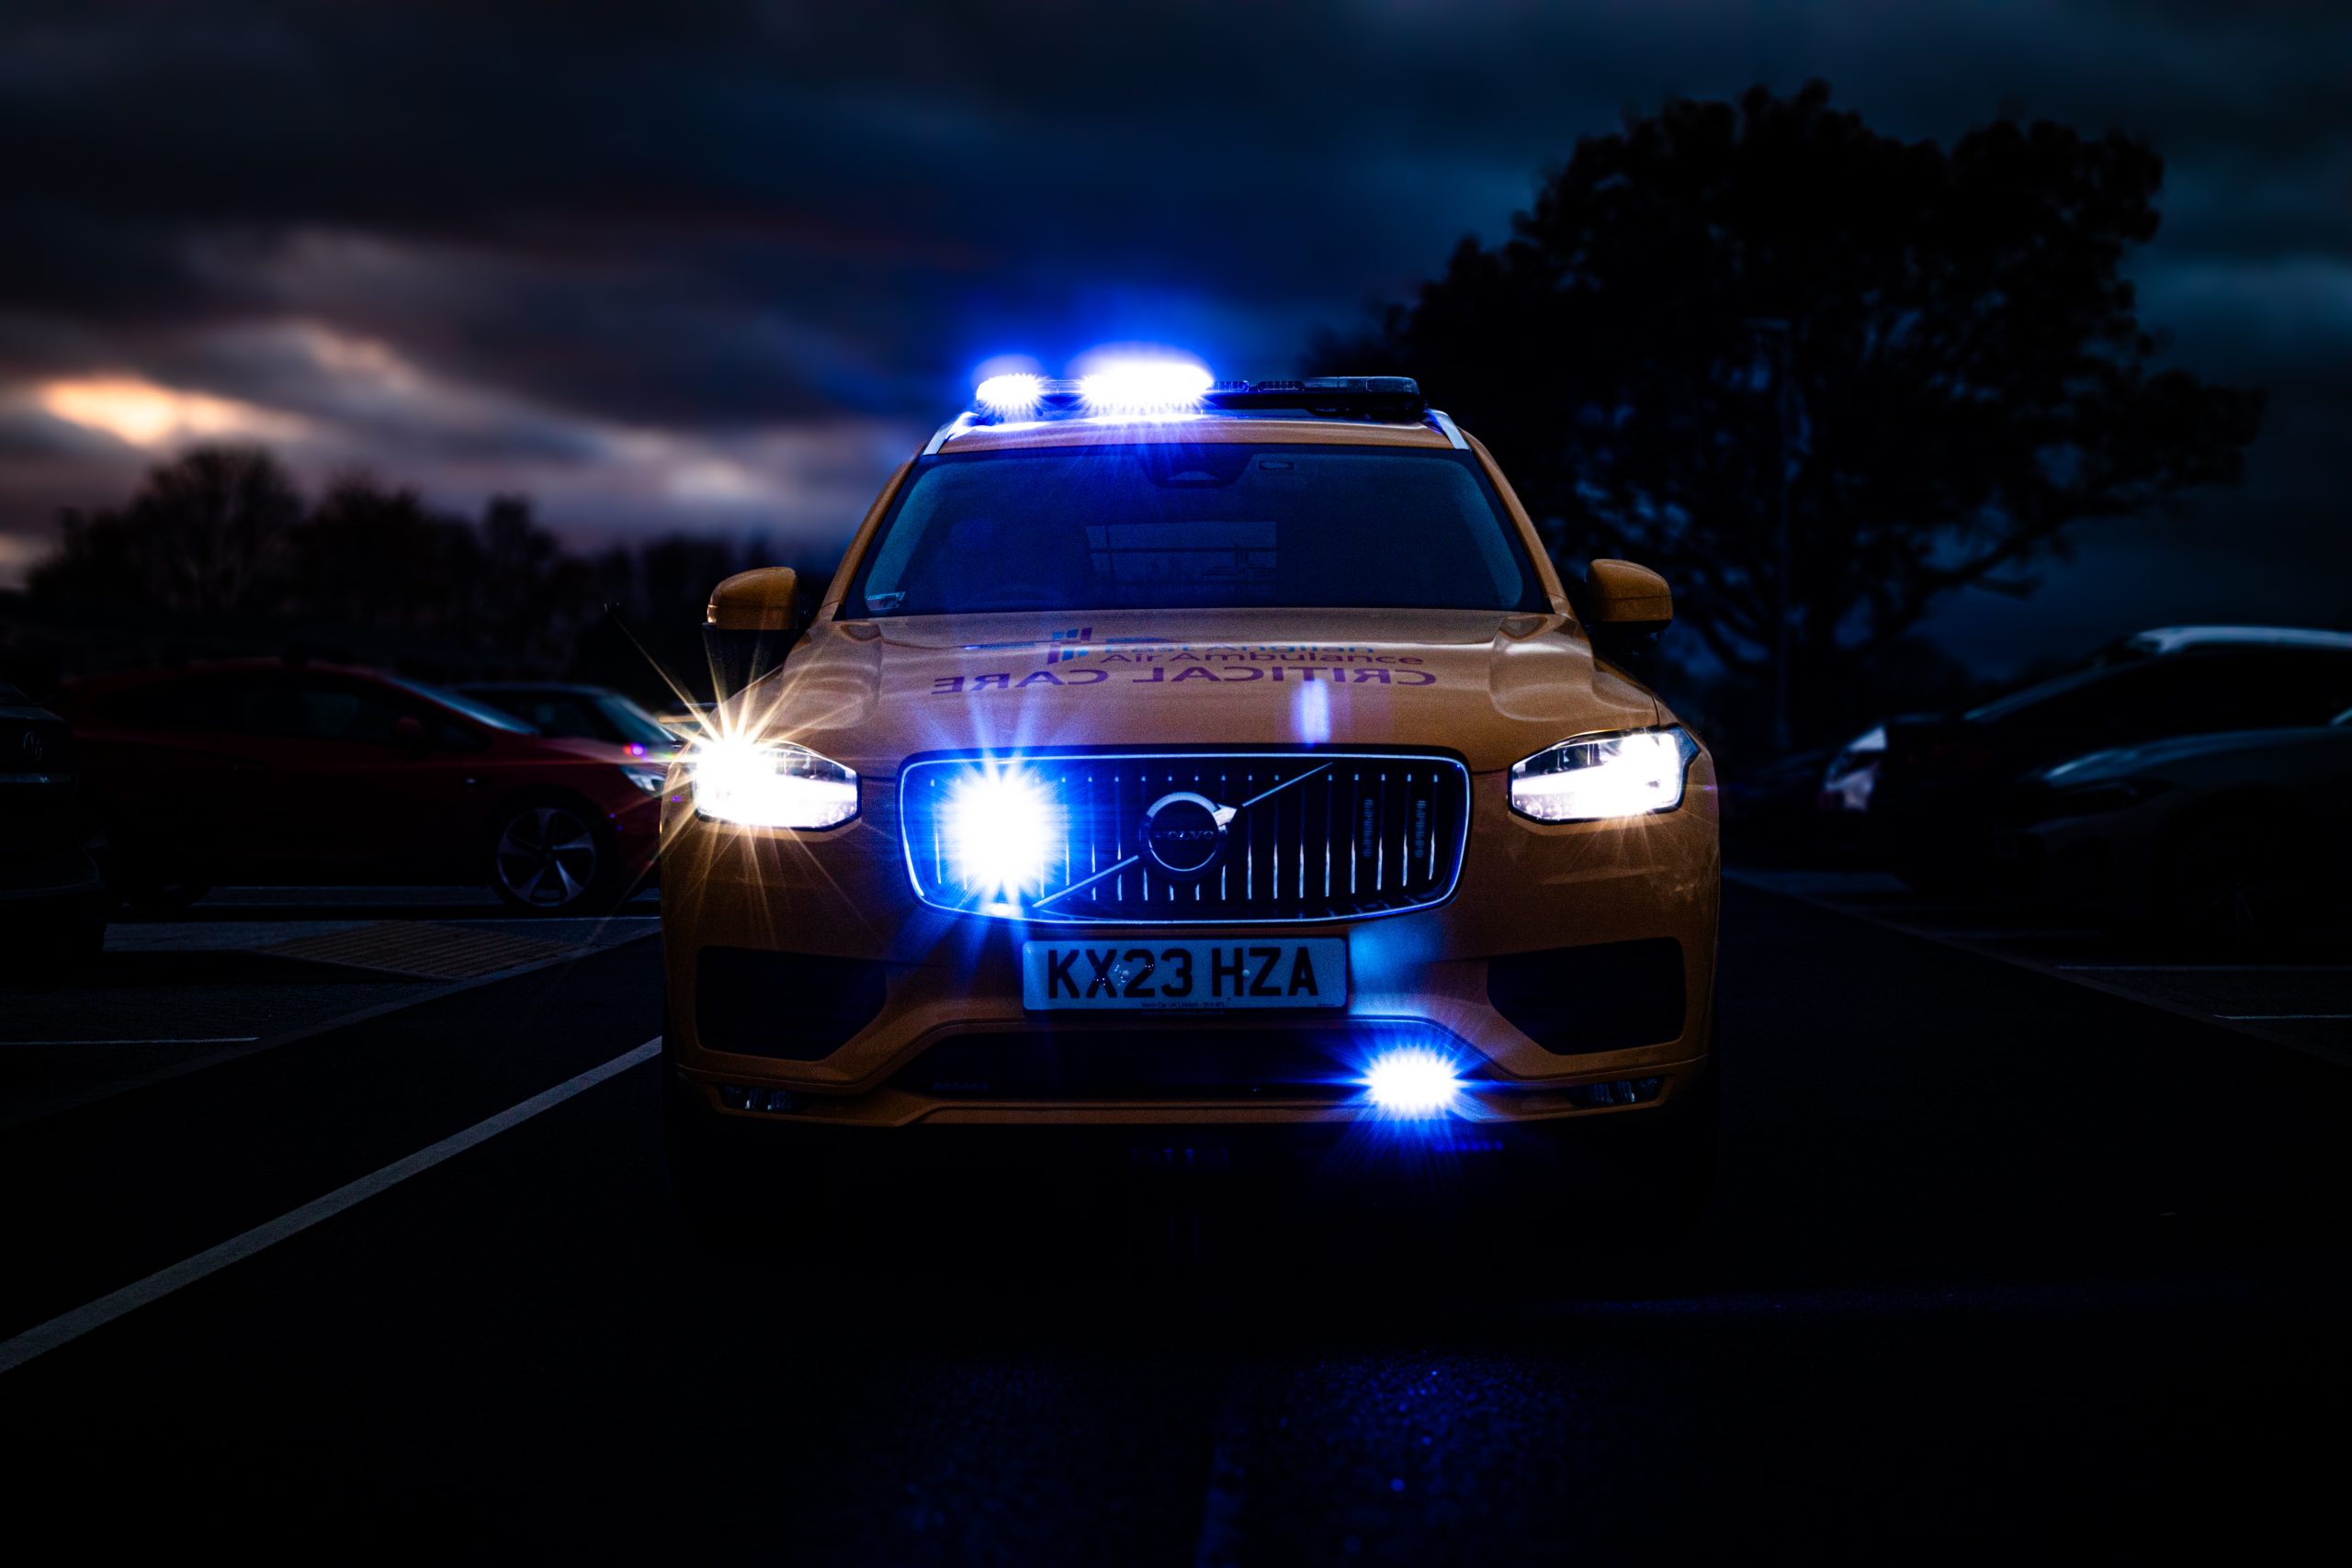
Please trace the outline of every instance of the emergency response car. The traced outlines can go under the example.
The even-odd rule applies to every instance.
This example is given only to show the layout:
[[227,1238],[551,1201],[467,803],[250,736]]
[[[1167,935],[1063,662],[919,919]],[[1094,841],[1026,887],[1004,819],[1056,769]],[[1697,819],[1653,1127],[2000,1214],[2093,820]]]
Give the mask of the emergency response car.
[[1477,1122],[1477,1145],[1605,1155],[1620,1220],[1676,1227],[1702,1202],[1713,1162],[1718,856],[1713,765],[1703,745],[1610,654],[1668,621],[1668,585],[1634,563],[1596,560],[1572,593],[1488,452],[1399,377],[1215,383],[1193,367],[1147,365],[1070,381],[1001,376],[888,479],[811,615],[789,570],[752,571],[718,585],[708,611],[715,661],[741,680],[673,771],[664,804],[665,1081],[673,1178],[690,1214],[717,1228],[816,1200],[775,1178],[822,1148],[904,1146],[939,1127],[1283,1130],[1305,1140],[1397,1139]]

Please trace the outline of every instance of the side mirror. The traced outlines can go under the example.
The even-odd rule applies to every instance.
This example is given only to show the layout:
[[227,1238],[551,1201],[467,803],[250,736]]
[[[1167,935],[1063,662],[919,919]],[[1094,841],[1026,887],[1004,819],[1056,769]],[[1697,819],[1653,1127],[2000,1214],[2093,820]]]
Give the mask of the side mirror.
[[787,568],[764,568],[732,575],[715,587],[708,604],[704,636],[717,695],[727,696],[780,667],[798,633],[799,597],[797,570]]
[[1672,595],[1668,583],[1658,573],[1632,562],[1620,559],[1595,559],[1589,564],[1589,620],[1620,632],[1643,633],[1661,630],[1673,617]]
[[390,729],[390,738],[392,744],[401,750],[411,755],[420,754],[429,749],[430,737],[428,729],[422,720],[411,715],[402,715],[394,718]]

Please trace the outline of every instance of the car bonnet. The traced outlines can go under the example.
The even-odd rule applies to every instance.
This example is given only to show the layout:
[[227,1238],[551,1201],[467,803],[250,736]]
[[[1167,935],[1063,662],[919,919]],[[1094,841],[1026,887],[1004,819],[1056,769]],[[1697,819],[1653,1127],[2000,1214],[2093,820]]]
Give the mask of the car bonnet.
[[1290,745],[1402,746],[1453,751],[1481,772],[1502,767],[1571,735],[1659,723],[1661,710],[1644,689],[1593,658],[1589,644],[1563,616],[1459,611],[1257,610],[971,615],[820,626],[781,672],[723,705],[722,728],[796,740],[871,774],[890,773],[908,755],[938,750],[1012,751],[1113,747]]

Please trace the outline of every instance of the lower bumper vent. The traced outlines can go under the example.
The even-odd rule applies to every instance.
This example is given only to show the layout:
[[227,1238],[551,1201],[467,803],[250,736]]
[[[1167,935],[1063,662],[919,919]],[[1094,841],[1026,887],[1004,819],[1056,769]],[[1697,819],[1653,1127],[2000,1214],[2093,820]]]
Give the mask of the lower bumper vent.
[[1394,1029],[1360,1026],[1344,1030],[1046,1031],[960,1035],[943,1040],[893,1077],[894,1087],[938,1099],[1064,1101],[1107,1100],[1261,1100],[1268,1103],[1339,1102],[1362,1098],[1363,1063],[1380,1050],[1407,1043],[1432,1044],[1464,1055],[1450,1036],[1422,1025],[1400,1025]]

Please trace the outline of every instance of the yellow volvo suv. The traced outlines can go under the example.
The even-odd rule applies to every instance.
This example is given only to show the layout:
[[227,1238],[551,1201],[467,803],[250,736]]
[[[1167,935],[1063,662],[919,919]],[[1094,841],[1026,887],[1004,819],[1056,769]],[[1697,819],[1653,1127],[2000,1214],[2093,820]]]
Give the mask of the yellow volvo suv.
[[812,615],[788,570],[752,571],[718,585],[707,629],[728,690],[668,781],[662,887],[668,999],[664,1079],[673,1178],[690,1215],[715,1225],[779,1200],[774,1174],[819,1147],[905,1148],[938,1128],[1125,1127],[1140,1138],[1295,1135],[1303,1144],[1432,1140],[1450,1149],[1604,1150],[1622,1197],[1671,1225],[1703,1203],[1714,1145],[1714,974],[1720,868],[1713,763],[1702,742],[1608,654],[1669,619],[1668,586],[1631,562],[1595,560],[1572,597],[1491,456],[1400,377],[1217,383],[1189,366],[1136,365],[1073,381],[998,377],[885,484]]

